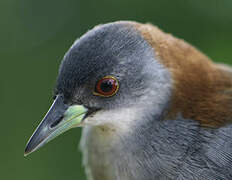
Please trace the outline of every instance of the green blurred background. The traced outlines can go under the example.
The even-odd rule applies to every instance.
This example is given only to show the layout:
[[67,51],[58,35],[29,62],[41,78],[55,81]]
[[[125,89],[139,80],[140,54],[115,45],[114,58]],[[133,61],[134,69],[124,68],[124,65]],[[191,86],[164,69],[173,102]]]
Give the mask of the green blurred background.
[[197,47],[209,56],[215,61],[221,62],[232,63],[232,0],[143,0],[62,0],[0,0],[0,109],[1,113],[0,148],[0,179],[5,180],[21,179],[26,180],[55,180],[72,179],[85,180],[84,170],[81,166],[81,155],[77,148],[80,137],[81,129],[73,129],[53,141],[36,152],[27,157],[23,156],[24,147],[28,139],[45,114],[52,102],[52,92],[60,62],[63,56],[75,39],[96,25],[102,23],[119,20],[135,20],[141,22],[150,22],[157,25],[162,29],[184,39]]

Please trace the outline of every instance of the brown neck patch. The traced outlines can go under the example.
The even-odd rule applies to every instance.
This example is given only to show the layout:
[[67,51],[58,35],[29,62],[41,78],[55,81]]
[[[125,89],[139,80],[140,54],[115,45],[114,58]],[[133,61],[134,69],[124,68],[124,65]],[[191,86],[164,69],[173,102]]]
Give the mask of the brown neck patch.
[[171,107],[167,119],[173,119],[180,113],[185,118],[193,119],[199,121],[202,126],[210,127],[214,128],[222,126],[232,121],[232,72],[222,66],[215,64],[207,57],[195,48],[184,41],[163,32],[156,27],[149,24],[133,24],[136,28],[154,49],[156,58],[166,67],[170,70],[173,79],[174,85]]

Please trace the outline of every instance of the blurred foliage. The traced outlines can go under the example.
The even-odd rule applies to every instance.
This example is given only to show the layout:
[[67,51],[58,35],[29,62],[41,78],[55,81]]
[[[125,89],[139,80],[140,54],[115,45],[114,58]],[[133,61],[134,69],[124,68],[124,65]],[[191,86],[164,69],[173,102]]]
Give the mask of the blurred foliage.
[[65,1],[57,0],[0,0],[0,93],[1,129],[0,133],[1,147],[1,161],[0,165],[1,173],[0,178],[6,180],[18,179],[29,180],[29,179],[38,180],[44,179],[49,180],[76,179],[85,179],[83,168],[81,166],[81,154],[77,149],[77,145],[80,138],[81,129],[74,129],[64,134],[36,152],[27,157],[22,156],[26,142],[40,121],[52,102],[52,92],[60,61],[61,61],[64,54],[71,45],[75,39],[96,25],[112,21],[121,20],[133,20],[141,22],[150,22],[157,25],[162,29],[184,39],[197,47],[212,58],[215,61],[228,63],[232,63],[232,1],[228,0],[178,0],[174,1],[162,0],[98,0],[69,0]]

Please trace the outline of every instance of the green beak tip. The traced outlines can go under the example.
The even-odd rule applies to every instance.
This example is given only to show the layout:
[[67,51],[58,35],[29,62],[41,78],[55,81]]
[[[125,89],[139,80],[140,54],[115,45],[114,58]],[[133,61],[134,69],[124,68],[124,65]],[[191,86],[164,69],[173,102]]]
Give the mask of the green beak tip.
[[72,105],[74,106],[70,106],[64,114],[64,122],[67,121],[72,121],[72,123],[77,125],[80,124],[83,119],[83,118],[87,111],[87,108],[83,107],[85,106],[79,105]]

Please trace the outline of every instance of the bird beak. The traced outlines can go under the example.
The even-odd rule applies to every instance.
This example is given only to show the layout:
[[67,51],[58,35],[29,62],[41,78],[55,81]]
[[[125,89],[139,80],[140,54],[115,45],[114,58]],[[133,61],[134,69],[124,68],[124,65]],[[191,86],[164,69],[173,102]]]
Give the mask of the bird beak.
[[39,125],[29,140],[26,146],[24,154],[25,156],[40,148],[41,147],[59,135],[70,129],[74,127],[80,126],[80,125],[86,114],[88,110],[87,108],[86,108],[82,105],[75,105],[69,106],[65,104],[64,105],[63,96],[59,95],[58,95],[53,103],[51,107],[40,124]]

